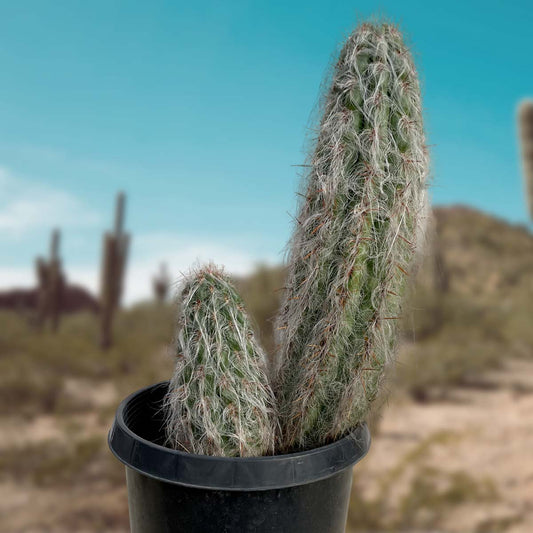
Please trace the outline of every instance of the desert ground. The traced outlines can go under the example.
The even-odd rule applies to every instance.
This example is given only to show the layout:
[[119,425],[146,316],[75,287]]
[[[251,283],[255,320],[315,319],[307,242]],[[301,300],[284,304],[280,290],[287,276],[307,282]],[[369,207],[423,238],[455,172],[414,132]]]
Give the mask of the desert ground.
[[[368,456],[355,466],[347,532],[410,532],[513,533],[533,531],[533,253],[532,233],[467,208],[438,209],[440,232],[422,266],[405,307],[398,365],[387,375],[386,390],[370,420],[373,440]],[[29,312],[0,309],[0,529],[1,533],[36,532],[120,532],[129,530],[124,470],[107,448],[106,437],[119,401],[132,391],[171,376],[174,305],[148,302],[121,311],[116,321],[113,348],[103,353],[98,346],[98,319],[92,312],[65,314],[57,333],[35,330]],[[278,288],[283,286],[284,269],[261,267],[251,276],[236,280],[270,356],[275,354],[271,318],[280,302]]]
[[[354,470],[354,484],[347,531],[369,531],[530,532],[533,528],[533,361],[510,360],[502,370],[485,375],[484,386],[453,389],[446,400],[422,404],[405,397],[396,398],[384,408],[369,454]],[[4,417],[0,426],[0,451],[3,471],[0,487],[0,530],[7,532],[39,532],[128,531],[127,502],[123,471],[105,448],[105,441],[111,418],[94,412],[61,417],[43,415],[22,423],[14,417]],[[71,382],[66,387],[83,395],[83,400],[110,412],[120,398],[109,381],[94,389],[80,382]],[[60,447],[63,453],[43,464],[39,458],[17,456],[16,450],[38,455],[53,445]],[[74,435],[76,444],[70,444]]]

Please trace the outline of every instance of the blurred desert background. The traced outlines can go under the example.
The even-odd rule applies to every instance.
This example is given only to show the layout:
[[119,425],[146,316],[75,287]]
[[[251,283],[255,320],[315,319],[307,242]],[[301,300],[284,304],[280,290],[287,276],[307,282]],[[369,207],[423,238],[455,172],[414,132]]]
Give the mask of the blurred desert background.
[[[430,242],[405,309],[399,365],[387,378],[388,392],[371,420],[373,443],[368,455],[355,469],[347,532],[379,531],[528,532],[533,530],[533,348],[533,236],[527,228],[505,222],[466,206],[435,208]],[[0,532],[128,532],[127,499],[123,467],[110,454],[105,440],[118,402],[133,390],[169,377],[173,364],[169,349],[173,326],[172,283],[166,301],[155,298],[120,310],[116,317],[113,345],[105,352],[98,347],[98,306],[91,310],[87,301],[63,310],[57,332],[35,326],[35,299],[0,294]],[[252,275],[236,278],[265,345],[271,354],[275,352],[271,318],[275,314],[284,277],[283,268],[258,265]]]
[[533,527],[533,100],[517,115],[519,103],[533,95],[532,6],[527,0],[424,3],[295,0],[291,2],[154,2],[94,0],[87,2],[0,2],[0,533],[116,533],[129,531],[124,469],[107,448],[107,435],[119,402],[136,389],[170,377],[173,367],[174,291],[182,273],[197,261],[214,260],[235,278],[270,358],[276,354],[272,321],[284,287],[283,248],[290,235],[297,199],[295,194],[316,129],[321,88],[342,41],[360,20],[382,14],[399,24],[412,50],[422,83],[427,142],[431,155],[431,199],[434,206],[425,250],[404,307],[398,365],[387,373],[385,390],[369,420],[373,441],[369,454],[355,469],[346,533],[532,533]]

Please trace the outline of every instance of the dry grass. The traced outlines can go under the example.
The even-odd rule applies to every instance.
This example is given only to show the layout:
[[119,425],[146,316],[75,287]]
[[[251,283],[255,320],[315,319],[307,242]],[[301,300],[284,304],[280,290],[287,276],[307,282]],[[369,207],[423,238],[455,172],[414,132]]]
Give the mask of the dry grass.
[[[528,414],[533,385],[527,378],[533,356],[533,238],[525,231],[470,210],[455,208],[437,212],[443,221],[443,257],[451,281],[447,293],[437,292],[431,255],[420,272],[416,289],[407,306],[401,364],[390,383],[395,395],[382,423],[375,424],[373,452],[357,469],[350,516],[351,531],[437,529],[461,532],[460,523],[472,523],[473,509],[480,513],[471,531],[522,531],[523,508],[485,517],[479,510],[498,508],[509,493],[517,503],[529,486],[520,476],[527,473],[516,451],[529,438],[522,421]],[[118,316],[115,348],[104,354],[97,347],[97,324],[93,316],[83,314],[66,317],[57,336],[34,331],[24,316],[3,312],[0,316],[0,531],[15,533],[19,531],[127,531],[127,505],[122,466],[107,451],[106,436],[118,401],[134,389],[170,377],[174,364],[165,351],[171,339],[174,319],[172,307],[144,304],[123,312]],[[273,356],[272,323],[283,284],[283,269],[262,268],[249,278],[236,280],[267,349]],[[472,456],[467,453],[482,437],[456,438],[455,428],[471,427],[477,420],[483,432],[483,442],[488,444],[495,420],[517,423],[504,430],[513,436],[512,449],[499,439],[484,460],[488,467],[474,466]],[[507,361],[517,359],[526,366],[507,381]],[[407,448],[396,434],[403,427],[402,439],[413,439]],[[495,457],[504,457],[500,470]],[[378,487],[388,479],[388,489]],[[455,530],[445,519],[455,520]],[[373,466],[373,453],[380,468]]]

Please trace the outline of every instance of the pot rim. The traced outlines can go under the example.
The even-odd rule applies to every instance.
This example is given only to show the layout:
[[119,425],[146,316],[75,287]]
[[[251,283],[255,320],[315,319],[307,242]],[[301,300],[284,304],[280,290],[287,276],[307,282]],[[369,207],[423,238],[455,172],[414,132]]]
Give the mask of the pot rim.
[[370,434],[366,424],[360,424],[348,435],[332,443],[306,451],[277,455],[253,457],[227,457],[200,455],[166,447],[141,437],[130,429],[126,421],[126,415],[132,416],[129,412],[133,405],[137,406],[150,401],[155,405],[158,395],[162,398],[162,393],[168,386],[169,381],[164,381],[143,388],[132,393],[121,402],[117,410],[114,422],[108,436],[108,444],[114,456],[128,467],[142,474],[160,481],[194,488],[237,491],[253,491],[268,490],[292,487],[318,481],[332,476],[339,472],[351,467],[365,456],[370,446]]

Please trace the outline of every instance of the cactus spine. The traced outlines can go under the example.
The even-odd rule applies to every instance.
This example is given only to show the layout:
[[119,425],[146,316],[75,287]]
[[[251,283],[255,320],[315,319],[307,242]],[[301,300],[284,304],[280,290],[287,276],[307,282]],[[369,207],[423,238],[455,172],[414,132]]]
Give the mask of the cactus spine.
[[533,100],[524,100],[519,107],[518,114],[519,132],[521,140],[522,152],[523,170],[528,209],[530,218],[533,222]]
[[249,319],[239,295],[221,271],[211,265],[192,274],[182,285],[179,297],[178,332],[175,342],[176,366],[165,402],[167,417],[166,429],[168,446],[194,453],[208,455],[237,456],[257,456],[272,453],[274,444],[274,398],[266,375],[264,354],[255,339]]
[[428,160],[424,137],[419,83],[412,58],[398,30],[391,24],[366,24],[357,28],[344,45],[334,71],[331,86],[323,104],[324,109],[290,249],[288,284],[278,322],[279,341],[282,361],[276,384],[281,420],[283,449],[314,447],[340,437],[363,420],[376,393],[384,367],[394,352],[395,331],[402,293],[421,231],[426,205],[426,183]]

